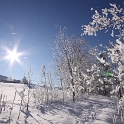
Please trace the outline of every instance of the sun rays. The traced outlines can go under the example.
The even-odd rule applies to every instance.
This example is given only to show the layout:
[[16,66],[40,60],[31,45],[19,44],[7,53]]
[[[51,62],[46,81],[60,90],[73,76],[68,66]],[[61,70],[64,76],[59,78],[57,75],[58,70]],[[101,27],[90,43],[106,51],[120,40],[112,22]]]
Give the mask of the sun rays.
[[15,44],[13,50],[10,50],[7,46],[3,45],[5,46],[2,46],[2,48],[5,52],[4,56],[3,57],[2,56],[0,60],[3,61],[5,60],[9,62],[8,67],[9,68],[11,69],[13,66],[15,62],[16,64],[16,62],[22,67],[26,66],[25,65],[20,59],[20,57],[24,56],[25,55],[20,52],[17,52],[18,48],[18,47],[17,43],[16,46]]
[[11,49],[6,45],[1,46],[1,49],[5,51],[4,54],[5,55],[0,56],[0,61],[6,61],[8,63],[8,67],[7,68],[11,70],[15,64],[16,66],[17,62],[21,67],[22,68],[25,70],[25,68],[28,68],[28,65],[26,64],[29,59],[27,56],[29,56],[33,54],[33,55],[38,53],[39,52],[38,49],[39,45],[40,46],[44,44],[39,44],[35,46],[31,47],[28,49],[18,52],[19,51],[18,47],[19,49],[19,39],[17,43],[16,41],[12,50],[12,47]]

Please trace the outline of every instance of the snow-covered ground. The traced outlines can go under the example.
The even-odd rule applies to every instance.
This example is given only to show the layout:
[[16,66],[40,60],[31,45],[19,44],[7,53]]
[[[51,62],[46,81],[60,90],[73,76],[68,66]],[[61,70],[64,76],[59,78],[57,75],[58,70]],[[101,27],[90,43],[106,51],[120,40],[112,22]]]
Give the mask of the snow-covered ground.
[[[38,111],[37,105],[33,100],[30,102],[29,107],[29,111],[26,111],[25,105],[21,106],[21,112],[19,118],[18,120],[18,118],[21,100],[21,98],[19,94],[23,89],[24,85],[22,84],[2,83],[0,83],[0,94],[2,94],[2,98],[0,104],[0,124],[6,124],[10,122],[12,124],[113,124],[113,121],[117,114],[116,113],[116,102],[110,98],[101,96],[97,96],[83,97],[85,98],[80,101],[76,102],[71,102],[65,103],[57,101],[50,104],[41,104]],[[19,92],[16,95],[15,100],[13,106],[12,105],[16,89]],[[9,118],[11,110],[12,110],[11,116],[9,120]],[[117,124],[120,123],[121,122],[117,122]]]

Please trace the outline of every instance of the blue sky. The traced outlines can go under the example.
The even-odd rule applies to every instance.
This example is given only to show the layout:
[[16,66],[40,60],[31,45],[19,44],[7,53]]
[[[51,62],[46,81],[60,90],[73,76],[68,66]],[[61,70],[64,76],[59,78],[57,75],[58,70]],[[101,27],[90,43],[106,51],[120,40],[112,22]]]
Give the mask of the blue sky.
[[[0,75],[11,76],[17,79],[21,79],[27,71],[27,67],[34,67],[34,76],[39,77],[40,75],[42,64],[46,64],[47,67],[52,67],[53,65],[52,59],[53,61],[51,46],[54,46],[53,41],[55,40],[55,36],[59,31],[59,27],[67,26],[67,35],[69,36],[73,34],[80,36],[82,32],[81,27],[82,25],[87,24],[93,19],[91,17],[94,13],[94,11],[91,11],[91,8],[97,9],[99,12],[103,8],[110,8],[109,3],[115,3],[124,7],[123,0],[0,0]],[[8,59],[4,60],[1,58],[7,56],[6,50],[3,48],[7,47],[11,52],[15,46],[18,46],[17,53],[23,52],[23,55],[18,58],[22,62],[21,66],[18,62],[14,61],[13,65],[10,68],[10,62]],[[105,34],[101,33],[97,37],[87,36],[84,37],[85,41],[88,41],[92,47],[93,46],[98,45],[98,41],[103,44],[107,44],[110,38],[109,34]]]

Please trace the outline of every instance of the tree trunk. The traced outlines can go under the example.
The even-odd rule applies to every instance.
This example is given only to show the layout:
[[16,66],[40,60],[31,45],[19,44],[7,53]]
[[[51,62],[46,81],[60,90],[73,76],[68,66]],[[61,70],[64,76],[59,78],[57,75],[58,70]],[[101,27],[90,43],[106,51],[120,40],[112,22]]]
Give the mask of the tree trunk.
[[71,79],[71,81],[73,89],[73,103],[76,99],[75,98],[75,92],[73,79]]
[[75,91],[73,91],[73,103],[75,100]]
[[106,96],[107,95],[106,88],[106,82],[104,80],[104,95]]

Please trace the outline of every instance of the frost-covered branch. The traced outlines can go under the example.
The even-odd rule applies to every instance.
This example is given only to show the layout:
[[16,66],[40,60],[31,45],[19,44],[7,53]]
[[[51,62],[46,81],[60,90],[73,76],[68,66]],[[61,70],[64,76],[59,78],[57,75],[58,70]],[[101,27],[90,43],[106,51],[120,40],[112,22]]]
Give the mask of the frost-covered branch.
[[[106,31],[106,33],[109,29],[112,30],[111,36],[113,37],[116,36],[121,39],[121,38],[124,39],[124,9],[122,8],[120,8],[120,5],[118,8],[116,4],[112,4],[110,3],[111,8],[107,9],[108,8],[102,9],[102,14],[98,14],[100,13],[96,10],[95,9],[95,13],[92,17],[93,21],[88,24],[89,25],[84,25],[82,26],[83,30],[82,36],[83,35],[87,35],[85,34],[91,35],[95,35],[96,37],[96,33],[97,31],[105,29]],[[118,30],[118,34],[115,35],[114,32],[116,32],[117,34],[116,30],[117,32]],[[93,9],[94,8],[90,9],[93,10]]]

